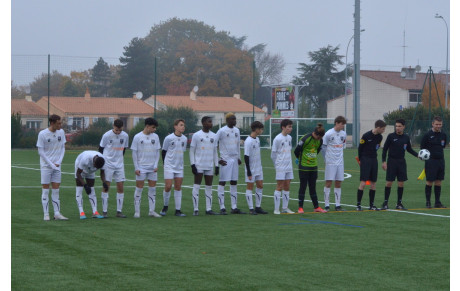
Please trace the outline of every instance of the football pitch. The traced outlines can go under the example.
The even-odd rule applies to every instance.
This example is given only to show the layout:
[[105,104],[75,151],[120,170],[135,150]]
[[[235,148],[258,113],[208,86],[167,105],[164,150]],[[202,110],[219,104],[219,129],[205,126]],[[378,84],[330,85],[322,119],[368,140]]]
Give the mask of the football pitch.
[[[388,211],[355,211],[356,195],[359,179],[359,168],[355,160],[357,149],[346,149],[345,154],[345,168],[346,178],[342,185],[342,205],[346,212],[334,212],[334,195],[331,193],[331,212],[322,214],[315,213],[307,191],[303,214],[273,215],[273,192],[275,188],[275,174],[269,150],[261,150],[264,173],[263,207],[269,215],[245,215],[209,216],[205,214],[204,181],[200,191],[200,216],[193,216],[192,189],[193,180],[187,150],[183,189],[182,210],[187,217],[174,217],[174,196],[172,192],[168,215],[159,219],[148,216],[147,187],[142,191],[141,218],[134,219],[133,197],[135,182],[131,151],[127,150],[125,157],[125,195],[123,211],[129,218],[115,218],[116,206],[116,191],[113,183],[109,196],[109,218],[80,220],[75,198],[74,162],[80,151],[67,149],[62,166],[61,211],[68,221],[43,221],[39,164],[39,157],[36,150],[12,150],[11,158],[11,288],[17,290],[81,290],[88,289],[125,290],[384,290],[449,290],[450,278],[450,209],[425,209],[424,181],[416,180],[425,163],[406,153],[409,180],[405,183],[403,202],[408,211],[394,210],[397,198],[397,182],[393,183]],[[442,185],[441,202],[450,207],[450,151],[446,150],[446,178]],[[379,173],[376,196],[376,207],[383,205],[385,173],[381,168],[381,150],[379,150]],[[244,169],[241,164],[238,191],[238,208],[248,212],[245,196]],[[296,211],[299,182],[295,163],[295,177],[291,185],[289,208]],[[324,166],[322,156],[319,160],[318,198],[323,209]],[[160,211],[163,204],[163,171],[160,167],[155,210]],[[218,179],[214,176],[213,191],[213,210],[218,211],[217,189]],[[102,212],[100,196],[101,182],[99,176],[96,180],[96,194],[98,198],[98,211]],[[83,205],[88,217],[91,213],[90,202],[84,194]],[[225,208],[230,209],[229,183],[226,184]],[[368,206],[368,186],[366,186],[362,203],[366,210]]]

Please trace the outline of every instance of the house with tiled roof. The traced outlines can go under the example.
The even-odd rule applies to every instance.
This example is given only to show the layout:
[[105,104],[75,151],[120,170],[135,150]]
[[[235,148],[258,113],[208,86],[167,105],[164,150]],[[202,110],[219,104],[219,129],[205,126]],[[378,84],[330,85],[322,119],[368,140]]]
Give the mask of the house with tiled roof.
[[20,113],[21,117],[21,121],[22,125],[29,129],[33,129],[40,130],[46,128],[48,125],[48,115],[47,111],[42,108],[35,103],[29,95],[24,99],[11,99],[11,114]]
[[[241,128],[249,127],[253,120],[253,108],[254,110],[254,116],[256,121],[264,122],[265,114],[266,114],[263,110],[240,98],[240,95],[236,94],[232,97],[220,97],[212,96],[206,97],[202,96],[198,96],[193,92],[191,92],[190,96],[182,96],[160,95],[156,95],[156,106],[158,110],[165,110],[167,106],[174,107],[188,107],[194,110],[198,115],[199,124],[201,127],[201,118],[204,116],[210,116],[213,120],[214,125],[225,123],[225,114],[229,112],[234,112],[237,119],[237,126]],[[152,96],[143,101],[154,107],[154,96]]]
[[[88,89],[84,97],[59,97],[51,96],[49,101],[50,105],[50,112],[60,115],[64,119],[64,123],[69,131],[85,128],[95,122],[100,118],[107,118],[111,123],[116,119],[122,119],[124,123],[124,128],[128,130],[132,128],[141,119],[153,116],[154,109],[143,101],[138,99],[134,96],[130,98],[98,97],[91,97]],[[36,104],[47,111],[48,103],[48,97],[42,97]]]
[[[421,99],[422,90],[427,74],[419,72],[417,73],[413,68],[408,71],[403,73],[400,71],[383,71],[361,70],[360,73],[360,136],[374,127],[374,122],[379,119],[384,119],[384,114],[396,110],[416,106]],[[327,118],[334,118],[339,115],[345,116],[349,123],[353,123],[353,92],[328,101],[327,104]],[[436,81],[444,85],[445,74],[433,74]],[[428,85],[429,79],[426,81]]]

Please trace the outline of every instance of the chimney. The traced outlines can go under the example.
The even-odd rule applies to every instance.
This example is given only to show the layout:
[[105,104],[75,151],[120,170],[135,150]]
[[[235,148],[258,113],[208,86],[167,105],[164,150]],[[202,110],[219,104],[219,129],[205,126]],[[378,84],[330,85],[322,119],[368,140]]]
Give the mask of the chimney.
[[32,96],[28,95],[26,95],[25,98],[26,101],[30,102],[34,101],[32,99]]
[[196,93],[192,90],[190,93],[190,99],[195,101],[197,97]]
[[240,99],[240,94],[234,94],[233,97],[237,99]]
[[84,98],[84,99],[89,101],[91,98],[89,91],[89,89],[90,88],[86,87],[86,92]]

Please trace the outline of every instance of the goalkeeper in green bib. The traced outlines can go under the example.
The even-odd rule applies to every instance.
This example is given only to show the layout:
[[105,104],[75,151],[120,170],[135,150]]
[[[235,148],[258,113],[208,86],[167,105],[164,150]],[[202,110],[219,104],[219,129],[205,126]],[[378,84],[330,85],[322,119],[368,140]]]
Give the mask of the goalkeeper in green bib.
[[306,189],[308,184],[309,192],[314,208],[314,212],[326,213],[327,211],[319,207],[316,189],[316,183],[318,176],[318,162],[317,158],[322,146],[322,138],[325,134],[325,130],[322,124],[318,123],[313,132],[305,135],[300,139],[294,151],[294,153],[298,161],[300,185],[298,194],[299,204],[298,213],[304,213],[303,207]]

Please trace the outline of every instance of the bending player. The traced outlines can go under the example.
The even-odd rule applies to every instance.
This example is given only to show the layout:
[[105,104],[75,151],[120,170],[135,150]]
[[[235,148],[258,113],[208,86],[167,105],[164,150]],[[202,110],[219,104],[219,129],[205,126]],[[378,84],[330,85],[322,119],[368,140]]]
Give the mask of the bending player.
[[217,150],[217,145],[216,134],[210,130],[213,125],[211,117],[205,116],[201,119],[202,129],[193,134],[190,146],[190,160],[192,171],[194,175],[194,182],[192,194],[194,209],[193,215],[197,217],[199,209],[199,191],[203,176],[205,180],[206,212],[209,215],[215,215],[211,208],[212,208],[212,191],[213,171],[215,168],[215,175],[219,174]]

